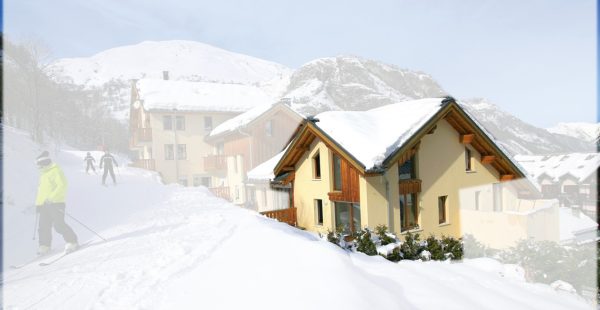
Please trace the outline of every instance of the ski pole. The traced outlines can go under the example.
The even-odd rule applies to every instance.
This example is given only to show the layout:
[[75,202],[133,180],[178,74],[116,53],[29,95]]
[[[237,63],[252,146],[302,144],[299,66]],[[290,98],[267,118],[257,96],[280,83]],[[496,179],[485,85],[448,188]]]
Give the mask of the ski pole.
[[38,225],[39,219],[39,211],[38,213],[36,209],[35,223],[34,221],[34,225],[33,234],[32,240],[35,240],[36,238],[36,230]]
[[95,231],[90,228],[77,219],[75,218],[65,211],[62,211],[63,213],[81,225],[88,230],[93,233],[97,236],[104,241],[106,241],[108,240],[104,238],[99,234]]

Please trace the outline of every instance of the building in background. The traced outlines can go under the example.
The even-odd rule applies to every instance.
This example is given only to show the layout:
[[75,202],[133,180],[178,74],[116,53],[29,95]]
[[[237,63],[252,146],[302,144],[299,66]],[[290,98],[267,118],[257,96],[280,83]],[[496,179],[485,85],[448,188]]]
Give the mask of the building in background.
[[301,115],[290,108],[290,101],[283,100],[274,104],[263,104],[224,122],[212,130],[206,141],[215,147],[215,151],[222,155],[226,165],[226,180],[224,186],[228,188],[231,202],[240,205],[246,205],[254,209],[266,209],[264,196],[266,194],[262,186],[248,181],[248,172],[282,151],[303,119]]
[[[179,183],[185,186],[205,186],[211,188],[223,188],[227,183],[227,163],[222,144],[215,146],[206,142],[205,138],[221,123],[253,108],[272,102],[272,99],[258,88],[244,85],[181,81],[168,80],[168,73],[165,73],[165,79],[143,79],[132,82],[130,116],[130,145],[135,154],[134,166],[157,171],[165,183]],[[224,196],[228,193],[217,193]]]

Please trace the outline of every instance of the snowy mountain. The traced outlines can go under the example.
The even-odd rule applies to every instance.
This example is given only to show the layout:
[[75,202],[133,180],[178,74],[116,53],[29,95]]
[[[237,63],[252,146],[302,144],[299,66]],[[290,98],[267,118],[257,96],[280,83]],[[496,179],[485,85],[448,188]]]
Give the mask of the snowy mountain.
[[592,152],[596,149],[594,144],[577,138],[558,134],[554,134],[542,128],[533,126],[502,110],[497,106],[484,99],[476,98],[462,101],[463,107],[475,117],[507,150],[513,154],[546,154],[559,153],[582,152]]
[[403,69],[371,60],[353,56],[338,56],[329,58],[323,58],[312,61],[297,69],[291,76],[287,91],[284,96],[293,99],[293,107],[305,114],[316,114],[320,112],[331,110],[365,110],[396,102],[429,97],[439,97],[447,94],[428,74]]
[[[447,94],[435,80],[427,74],[403,69],[371,60],[350,56],[337,56],[339,57],[317,59],[306,64],[294,72],[290,78],[290,83],[284,96],[292,99],[294,108],[308,115],[330,110],[365,110],[396,102],[429,97],[439,97]],[[529,125],[484,99],[471,99],[463,102],[463,106],[493,135],[513,154],[541,154],[580,151],[588,151],[594,146],[579,139],[550,133],[544,129]]]
[[4,135],[5,167],[5,195],[12,198],[4,207],[4,271],[2,275],[2,307],[11,309],[282,309],[337,309],[589,309],[590,305],[577,295],[559,291],[546,284],[526,282],[523,269],[514,265],[505,265],[488,258],[471,259],[453,263],[412,261],[390,262],[381,257],[346,251],[314,235],[234,205],[214,196],[204,187],[191,188],[160,184],[155,173],[122,165],[118,174],[118,186],[100,186],[100,176],[85,173],[82,163],[83,151],[51,148],[52,158],[62,166],[69,182],[66,211],[108,240],[102,241],[70,218],[66,219],[87,246],[47,266],[39,266],[40,261],[49,262],[59,257],[62,240],[57,234],[53,240],[54,254],[16,269],[7,268],[12,264],[23,264],[33,257],[37,244],[31,237],[35,211],[29,207],[35,193],[37,173],[33,160],[42,147],[32,142],[26,133],[7,128]]
[[560,134],[568,136],[587,141],[593,141],[599,137],[600,133],[600,124],[594,123],[572,122],[574,123],[560,123],[553,127],[547,129],[550,133]]
[[[87,58],[62,59],[51,65],[50,70],[56,79],[90,87],[99,87],[104,90],[115,117],[127,121],[130,78],[162,78],[162,71],[169,71],[170,79],[180,80],[243,84],[259,88],[275,101],[282,97],[292,98],[292,108],[308,116],[331,110],[365,110],[396,102],[423,98],[444,96],[448,94],[430,75],[371,60],[353,56],[340,56],[316,59],[293,71],[279,64],[231,52],[198,42],[184,41],[163,41],[159,42],[147,42],[110,49]],[[594,146],[587,142],[591,131],[588,127],[575,134],[575,129],[563,130],[544,129],[529,125],[484,99],[469,99],[462,103],[512,154],[541,154],[591,151]],[[584,126],[572,126],[568,128],[581,128]]]
[[228,51],[203,43],[191,41],[173,40],[175,41],[147,41],[137,44],[113,48],[89,57],[60,59],[50,65],[47,71],[55,80],[102,90],[108,99],[107,105],[111,108],[114,116],[124,121],[128,120],[128,113],[131,79],[151,78],[163,79],[163,71],[168,71],[170,80],[198,81],[229,84],[242,84],[260,88],[275,101],[286,88],[291,70],[282,65],[253,57]]
[[255,84],[275,79],[282,79],[291,71],[282,65],[256,58],[228,51],[199,42],[189,41],[146,41],[138,44],[113,48],[86,58],[73,58],[61,59],[52,64],[49,70],[59,79],[71,80],[74,84],[100,86],[112,80],[118,80],[127,81],[131,79],[146,78],[162,78],[162,71],[168,71],[171,79],[180,80],[228,83]]

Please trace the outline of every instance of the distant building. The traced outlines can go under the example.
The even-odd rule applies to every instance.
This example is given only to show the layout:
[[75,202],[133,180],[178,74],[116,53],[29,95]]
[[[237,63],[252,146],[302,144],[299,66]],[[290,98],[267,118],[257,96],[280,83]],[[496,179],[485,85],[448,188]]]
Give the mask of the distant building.
[[261,182],[257,184],[248,180],[247,172],[271,158],[282,150],[290,140],[294,132],[303,119],[301,115],[290,108],[288,100],[273,104],[263,104],[224,122],[212,130],[206,141],[214,146],[217,150],[221,149],[223,158],[227,162],[226,181],[224,185],[228,188],[231,202],[240,205],[245,205],[257,210],[262,210],[266,207],[264,198],[266,194]]
[[[165,79],[143,79],[132,82],[130,116],[130,146],[137,156],[133,166],[158,171],[165,183],[179,183],[185,186],[205,186],[211,188],[220,188],[226,184],[227,169],[223,146],[215,147],[204,139],[221,123],[255,107],[268,103],[273,100],[258,88],[244,85],[180,81],[167,80],[168,74],[164,73]],[[228,193],[219,193],[226,197]]]

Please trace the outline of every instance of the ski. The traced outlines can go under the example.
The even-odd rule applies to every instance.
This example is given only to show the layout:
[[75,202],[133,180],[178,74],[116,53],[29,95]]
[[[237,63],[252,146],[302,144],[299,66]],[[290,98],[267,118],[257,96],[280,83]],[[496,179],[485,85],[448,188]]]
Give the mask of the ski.
[[14,265],[8,266],[12,269],[20,269],[27,265],[31,264],[37,261],[45,259],[57,253],[49,253],[47,254],[38,256],[24,263],[18,265]]
[[52,264],[73,253],[77,252],[90,245],[91,245],[91,241],[90,241],[80,245],[79,246],[77,249],[67,253],[68,252],[66,252],[55,258],[49,261],[39,263],[39,266],[48,266]]

